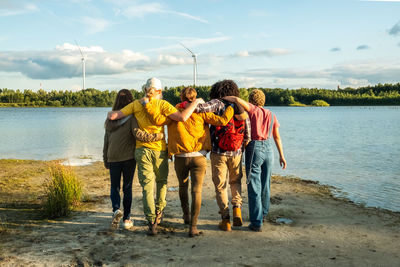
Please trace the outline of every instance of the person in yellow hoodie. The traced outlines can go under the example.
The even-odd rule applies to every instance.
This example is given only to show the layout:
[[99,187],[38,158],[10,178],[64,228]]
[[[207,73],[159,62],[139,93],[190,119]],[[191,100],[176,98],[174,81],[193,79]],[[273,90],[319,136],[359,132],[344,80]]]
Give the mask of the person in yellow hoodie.
[[[189,236],[194,237],[201,234],[197,228],[197,222],[201,206],[201,197],[203,180],[205,175],[207,164],[206,155],[211,149],[211,143],[210,132],[208,124],[219,126],[225,126],[233,116],[234,110],[230,105],[220,117],[211,112],[205,113],[193,113],[186,122],[182,122],[172,121],[154,110],[157,110],[150,103],[146,105],[146,109],[155,125],[168,124],[168,151],[169,157],[175,156],[174,164],[177,177],[179,181],[179,195],[185,224],[190,224]],[[183,112],[188,105],[196,100],[197,94],[196,89],[189,87],[185,87],[181,92],[181,98],[182,102],[176,105],[177,109]],[[189,199],[188,195],[189,177],[190,172],[191,190],[192,201],[191,204],[191,211],[189,215]]]
[[[138,166],[138,175],[139,181],[142,187],[142,197],[144,213],[148,222],[149,230],[148,235],[157,235],[157,225],[162,221],[163,211],[166,205],[167,180],[168,174],[168,161],[165,138],[163,140],[151,142],[143,142],[136,140],[135,158]],[[136,100],[126,106],[121,110],[109,112],[108,116],[110,120],[114,120],[122,118],[133,113],[138,122],[139,128],[148,133],[159,133],[164,132],[163,126],[157,126],[150,120],[144,106],[147,102],[152,105],[155,113],[163,115],[173,120],[182,121],[186,121],[191,115],[193,111],[199,103],[204,103],[203,99],[197,99],[190,104],[186,109],[181,112],[165,100],[162,100],[162,90],[161,81],[156,78],[149,78],[143,88],[146,97],[140,100]],[[156,201],[154,201],[154,181],[156,184]]]

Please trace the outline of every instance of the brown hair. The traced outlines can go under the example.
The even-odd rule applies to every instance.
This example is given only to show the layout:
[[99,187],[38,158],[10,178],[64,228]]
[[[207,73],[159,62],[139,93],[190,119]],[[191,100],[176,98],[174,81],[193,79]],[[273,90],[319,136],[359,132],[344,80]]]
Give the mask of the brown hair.
[[249,96],[249,102],[254,105],[257,106],[264,106],[265,102],[265,95],[262,90],[256,89],[252,91]]
[[181,98],[182,102],[187,101],[191,102],[195,100],[197,96],[197,93],[195,89],[191,87],[185,87],[181,92]]
[[133,97],[131,92],[127,89],[123,89],[118,92],[112,109],[113,111],[122,109],[124,107],[133,101]]
[[213,99],[218,99],[227,96],[235,96],[239,97],[240,93],[237,84],[232,80],[221,80],[223,81],[219,81],[212,85],[210,93],[210,98]]

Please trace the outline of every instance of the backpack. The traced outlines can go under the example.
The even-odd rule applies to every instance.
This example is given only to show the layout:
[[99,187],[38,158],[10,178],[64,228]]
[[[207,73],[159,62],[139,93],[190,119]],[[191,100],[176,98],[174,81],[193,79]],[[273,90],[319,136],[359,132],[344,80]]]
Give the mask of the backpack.
[[222,149],[226,151],[235,151],[241,148],[243,141],[245,129],[245,120],[239,121],[235,120],[233,116],[226,126],[217,126],[215,131],[215,135],[218,143],[218,146]]

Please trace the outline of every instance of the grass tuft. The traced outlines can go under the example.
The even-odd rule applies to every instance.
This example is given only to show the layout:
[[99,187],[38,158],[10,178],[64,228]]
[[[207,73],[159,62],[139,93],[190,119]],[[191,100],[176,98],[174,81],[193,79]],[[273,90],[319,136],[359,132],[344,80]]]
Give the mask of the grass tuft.
[[0,234],[4,234],[10,231],[9,230],[9,229],[6,223],[5,218],[4,220],[1,216],[0,218]]
[[47,183],[46,188],[46,198],[44,206],[45,216],[49,218],[54,218],[61,217],[69,215],[74,208],[79,205],[82,195],[82,184],[73,171],[70,167],[65,166],[57,164],[53,164],[55,165],[50,165],[50,172],[51,176]]

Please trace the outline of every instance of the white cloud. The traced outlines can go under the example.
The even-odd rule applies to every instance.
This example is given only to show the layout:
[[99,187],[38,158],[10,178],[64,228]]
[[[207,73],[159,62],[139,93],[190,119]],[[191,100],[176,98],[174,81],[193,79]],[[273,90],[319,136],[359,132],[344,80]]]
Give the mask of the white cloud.
[[37,6],[28,2],[22,1],[13,1],[3,0],[1,1],[0,2],[0,17],[11,16],[21,15],[23,14],[32,13],[38,11],[39,9]]
[[[77,45],[66,43],[62,44],[64,45],[58,45],[56,46],[56,50],[63,51],[79,51],[79,47]],[[80,47],[82,51],[82,52],[86,53],[88,52],[92,52],[101,53],[106,51],[101,47],[99,46],[92,46],[88,47],[82,46]]]
[[149,3],[145,4],[132,6],[127,7],[122,10],[120,10],[120,13],[127,17],[143,17],[149,14],[160,13],[161,13],[165,12],[161,4],[157,3]]
[[182,43],[186,46],[189,47],[192,51],[196,53],[196,51],[193,51],[193,48],[199,46],[207,44],[222,42],[226,41],[231,39],[231,37],[225,36],[219,36],[221,37],[202,38],[182,37],[181,38],[181,39],[178,38],[175,40],[180,41],[176,43],[176,44],[168,46],[150,49],[147,50],[148,52],[153,51],[157,51],[175,49],[180,49],[183,47],[178,43]]
[[367,84],[388,83],[394,83],[398,82],[398,75],[400,72],[400,64],[398,60],[386,61],[377,61],[367,60],[369,61],[364,61],[349,63],[344,63],[333,66],[329,68],[317,70],[291,69],[286,69],[282,68],[278,69],[267,68],[251,69],[244,72],[234,73],[234,76],[262,79],[271,79],[274,83],[279,84],[284,82],[288,84],[292,83],[299,87],[304,86],[303,82],[313,81],[314,84],[316,80],[323,82],[332,84],[339,83],[343,86],[350,86],[354,87],[363,86]]
[[[36,51],[14,52],[0,53],[0,70],[7,72],[18,72],[32,79],[53,79],[77,77],[81,75],[81,57],[76,45],[66,43],[56,47],[56,49],[49,51]],[[124,50],[120,53],[111,53],[107,52],[102,48],[98,46],[92,46],[88,47],[81,47],[86,57],[86,73],[88,76],[93,75],[107,75],[116,74],[145,69],[154,64],[148,57],[142,54],[128,50]]]
[[372,84],[366,79],[358,79],[350,78],[346,78],[344,79],[340,79],[339,81],[342,86],[346,87],[350,87],[355,88],[370,85],[368,84]]
[[110,22],[106,20],[101,18],[84,17],[83,16],[82,21],[86,28],[86,32],[89,34],[93,34],[104,31],[104,30],[108,28],[111,24]]
[[242,51],[239,51],[237,54],[237,56],[242,57],[249,57],[250,55],[248,51],[246,50]]
[[167,11],[166,13],[176,14],[177,15],[190,19],[198,21],[204,23],[209,23],[208,21],[199,17],[191,15],[186,13],[173,11]]
[[236,81],[239,87],[242,88],[246,88],[255,87],[257,86],[257,82],[259,82],[259,80],[254,78],[245,77],[241,77],[237,79],[236,80]]
[[171,55],[165,55],[161,54],[160,56],[159,54],[158,60],[159,64],[166,65],[178,65],[191,64],[191,60],[181,57],[179,57]]
[[116,14],[117,15],[121,14],[127,17],[132,18],[138,17],[140,18],[150,14],[171,14],[179,16],[204,23],[208,23],[208,21],[197,16],[182,12],[178,11],[171,10],[165,7],[159,3],[154,2],[152,3],[147,3],[143,4],[133,5],[126,6],[126,3],[118,3],[123,6],[119,9],[117,9]]
[[363,61],[361,62],[340,64],[336,65],[330,69],[325,70],[330,74],[330,76],[339,80],[353,79],[356,80],[367,80],[368,82],[373,84],[391,82],[398,82],[398,75],[400,72],[400,64],[395,61]]
[[271,48],[273,49],[258,50],[254,51],[250,51],[244,50],[245,51],[240,51],[233,56],[242,57],[266,57],[271,57],[283,55],[287,55],[292,53],[293,52],[287,49],[277,48]]
[[[65,43],[57,46],[54,50],[46,51],[28,51],[20,52],[9,51],[6,53],[0,53],[0,70],[13,73],[17,72],[32,79],[57,79],[79,77],[81,74],[81,57],[77,46],[69,43]],[[152,58],[149,57],[144,54],[125,49],[118,53],[111,53],[98,46],[81,47],[86,59],[86,72],[87,76],[100,75],[110,75],[141,71],[148,71],[168,67],[166,66],[187,65],[192,65],[192,58],[187,56],[183,53],[175,54],[168,54],[164,53]]]

